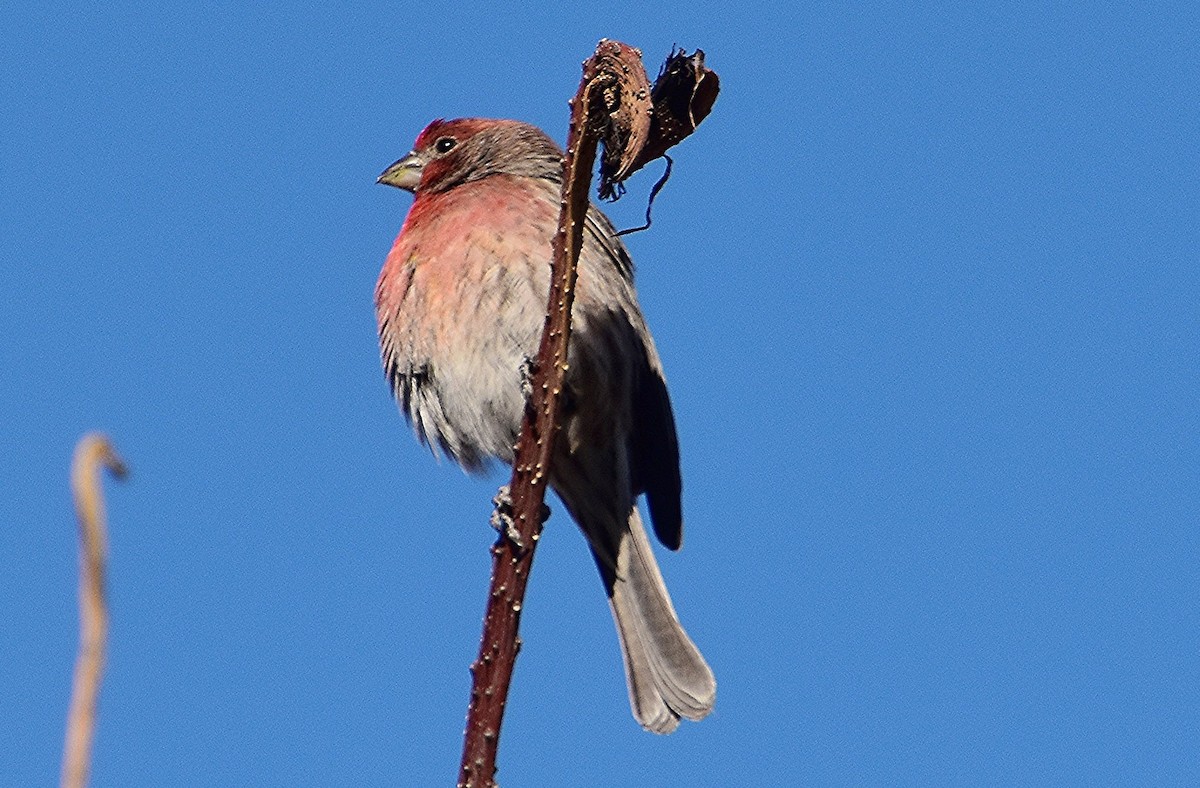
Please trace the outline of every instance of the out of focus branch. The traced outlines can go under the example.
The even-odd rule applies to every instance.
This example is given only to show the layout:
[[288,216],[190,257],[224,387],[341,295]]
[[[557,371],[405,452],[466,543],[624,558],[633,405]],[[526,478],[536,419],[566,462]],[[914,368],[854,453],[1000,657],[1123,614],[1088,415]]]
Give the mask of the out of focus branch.
[[[699,93],[696,85],[672,78],[685,86],[652,91],[638,50],[621,43],[602,40],[591,58],[584,62],[581,84],[571,106],[559,225],[554,239],[550,291],[545,325],[532,373],[531,390],[517,447],[510,486],[512,515],[517,535],[515,541],[503,533],[492,548],[493,571],[479,654],[472,666],[473,680],[458,785],[473,788],[494,787],[495,765],[503,714],[519,643],[519,621],[535,547],[541,531],[543,502],[550,475],[550,462],[557,437],[560,402],[566,373],[577,265],[589,202],[588,194],[598,147],[603,141],[605,151],[601,170],[604,186],[608,189],[688,135],[709,110],[716,95],[716,75],[704,69],[702,52],[690,58],[680,53],[673,55],[663,73],[680,57],[693,64],[692,73],[712,75],[699,106],[692,98]],[[657,121],[660,103],[665,117],[675,117],[681,106],[688,120],[679,124]],[[680,103],[681,88],[686,94]]]
[[61,778],[62,788],[81,788],[86,785],[90,770],[92,743],[94,739],[97,700],[104,666],[108,624],[105,584],[107,545],[105,507],[99,478],[101,468],[106,468],[117,478],[125,477],[126,467],[105,436],[94,432],[80,439],[74,453],[71,475],[71,483],[79,526],[80,546],[80,641],[66,731]]

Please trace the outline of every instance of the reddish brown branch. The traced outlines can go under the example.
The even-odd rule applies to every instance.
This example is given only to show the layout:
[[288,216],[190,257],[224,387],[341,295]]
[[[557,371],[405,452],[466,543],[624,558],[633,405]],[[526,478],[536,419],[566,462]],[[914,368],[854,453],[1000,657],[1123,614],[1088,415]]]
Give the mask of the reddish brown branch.
[[107,545],[104,504],[99,478],[101,467],[105,467],[120,479],[127,471],[106,437],[93,433],[83,437],[76,446],[72,465],[71,480],[79,526],[80,546],[80,581],[79,585],[80,641],[65,740],[61,779],[62,788],[81,788],[87,783],[91,759],[91,747],[94,736],[97,700],[104,666],[108,623],[105,584]]
[[472,666],[473,681],[458,786],[481,788],[494,786],[495,766],[502,720],[516,655],[519,648],[518,627],[534,551],[541,531],[543,502],[550,473],[550,460],[558,433],[558,412],[566,372],[577,264],[589,202],[588,193],[599,143],[604,140],[606,169],[617,182],[646,162],[638,158],[647,147],[659,146],[659,155],[688,134],[675,134],[668,143],[654,136],[651,92],[639,51],[621,43],[601,41],[592,57],[584,62],[582,82],[573,101],[565,159],[560,219],[553,243],[551,282],[546,321],[532,375],[531,392],[524,417],[509,487],[517,542],[502,534],[493,547],[493,571],[479,654]]

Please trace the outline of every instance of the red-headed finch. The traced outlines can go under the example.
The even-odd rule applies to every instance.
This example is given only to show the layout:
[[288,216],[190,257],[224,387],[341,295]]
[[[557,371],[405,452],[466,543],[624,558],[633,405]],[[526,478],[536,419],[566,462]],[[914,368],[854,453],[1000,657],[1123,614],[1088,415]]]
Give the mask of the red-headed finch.
[[[548,295],[552,240],[559,215],[562,152],[546,134],[531,125],[509,120],[461,119],[432,122],[417,138],[414,149],[380,175],[379,182],[414,192],[415,200],[384,265],[375,296],[383,365],[399,404],[422,441],[442,450],[468,471],[481,471],[490,458],[511,464],[523,414],[525,363],[537,353]],[[560,438],[553,458],[550,483],[585,534],[608,595],[622,649],[633,715],[646,729],[663,734],[676,729],[680,717],[698,721],[713,709],[716,688],[713,674],[677,618],[636,506],[636,497],[644,493],[656,535],[669,549],[679,549],[682,537],[681,486],[676,429],[660,361],[635,297],[632,262],[608,219],[593,205],[588,212],[579,268]]]

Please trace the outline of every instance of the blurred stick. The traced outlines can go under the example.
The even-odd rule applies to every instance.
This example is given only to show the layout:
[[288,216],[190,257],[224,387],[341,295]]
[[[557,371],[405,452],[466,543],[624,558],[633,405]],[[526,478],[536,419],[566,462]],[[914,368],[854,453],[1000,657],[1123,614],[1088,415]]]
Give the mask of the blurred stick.
[[[494,783],[500,730],[519,643],[519,621],[535,547],[542,528],[544,499],[558,427],[560,400],[566,373],[577,265],[589,203],[588,194],[599,143],[603,140],[602,183],[611,188],[652,158],[644,155],[645,150],[663,152],[689,134],[710,109],[717,92],[716,75],[703,68],[703,55],[673,54],[664,70],[676,84],[684,84],[671,64],[686,59],[697,82],[684,87],[689,94],[681,100],[678,86],[665,88],[660,101],[664,117],[672,117],[681,106],[687,119],[679,124],[666,124],[657,118],[660,102],[657,83],[653,100],[639,51],[621,43],[602,40],[583,66],[583,76],[577,94],[570,104],[572,110],[564,161],[560,219],[552,250],[551,286],[544,329],[532,371],[531,392],[526,407],[509,487],[516,540],[502,532],[494,546],[491,585],[478,658],[472,665],[473,682],[458,783],[462,788],[490,788]],[[698,86],[709,79],[703,92]]]
[[102,466],[119,479],[125,476],[126,468],[106,437],[92,432],[80,439],[74,452],[71,479],[81,542],[79,598],[80,612],[80,644],[75,668],[73,690],[67,723],[61,779],[62,788],[81,788],[87,784],[90,768],[92,744],[94,737],[97,701],[105,659],[108,619],[105,591],[105,570],[107,547],[105,507],[99,477]]

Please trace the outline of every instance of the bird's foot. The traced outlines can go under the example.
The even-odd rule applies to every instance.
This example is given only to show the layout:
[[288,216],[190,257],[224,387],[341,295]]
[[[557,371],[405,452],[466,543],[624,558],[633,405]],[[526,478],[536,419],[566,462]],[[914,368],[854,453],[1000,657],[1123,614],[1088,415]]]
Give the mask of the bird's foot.
[[502,485],[493,499],[494,508],[489,521],[492,527],[508,540],[520,551],[524,551],[525,547],[515,523],[512,513],[512,504],[511,491],[509,485]]
[[[521,536],[513,516],[511,491],[509,485],[502,485],[492,500],[494,508],[489,521],[491,526],[514,546],[519,551],[523,552],[526,548],[525,541]],[[549,518],[551,509],[543,503],[540,512],[540,522],[543,523]],[[541,530],[540,525],[534,532],[533,538],[535,542]]]
[[536,363],[535,359],[529,356],[524,356],[519,369],[522,394],[527,402],[531,397],[533,392],[532,382],[536,369]]

